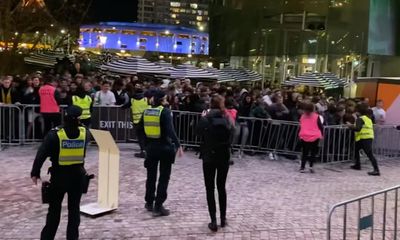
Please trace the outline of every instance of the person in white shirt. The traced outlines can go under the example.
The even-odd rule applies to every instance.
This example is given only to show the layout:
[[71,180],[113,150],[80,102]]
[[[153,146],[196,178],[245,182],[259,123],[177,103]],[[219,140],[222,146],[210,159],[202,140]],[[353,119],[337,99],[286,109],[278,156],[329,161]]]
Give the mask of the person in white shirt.
[[386,115],[386,111],[382,108],[384,107],[384,103],[383,100],[378,100],[377,103],[376,107],[372,108],[372,109],[374,116],[376,124],[383,124],[385,123]]
[[95,96],[95,100],[94,105],[102,106],[106,106],[115,105],[116,101],[115,97],[112,91],[110,91],[111,84],[107,81],[104,81],[102,84],[101,91],[96,92]]

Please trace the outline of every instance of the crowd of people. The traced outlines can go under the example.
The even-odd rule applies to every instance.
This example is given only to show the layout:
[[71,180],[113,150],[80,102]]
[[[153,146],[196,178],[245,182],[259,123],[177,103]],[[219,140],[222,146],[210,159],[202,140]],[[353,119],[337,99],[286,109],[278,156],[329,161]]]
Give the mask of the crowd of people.
[[[325,117],[324,125],[336,125],[355,122],[355,108],[359,102],[363,102],[370,105],[368,98],[358,99],[353,99],[326,97],[324,93],[311,94],[298,92],[292,87],[278,89],[245,88],[235,85],[226,86],[216,83],[206,83],[198,82],[194,84],[188,79],[167,80],[143,79],[136,76],[130,77],[112,77],[91,73],[84,75],[79,73],[74,76],[68,73],[62,75],[44,74],[37,72],[31,75],[17,76],[6,76],[0,77],[0,103],[7,104],[40,104],[39,89],[46,82],[52,81],[57,91],[56,98],[59,105],[71,105],[73,95],[90,96],[93,100],[93,105],[108,106],[115,105],[119,106],[127,104],[132,97],[139,91],[145,91],[151,88],[162,88],[167,94],[170,109],[183,111],[200,112],[209,108],[211,96],[217,93],[227,98],[227,109],[236,109],[238,117],[268,118],[289,121],[299,121],[302,111],[302,102],[311,101],[316,105],[317,112]],[[376,106],[371,109],[371,114],[374,118],[376,123],[385,123],[385,113],[382,100],[378,100]]]

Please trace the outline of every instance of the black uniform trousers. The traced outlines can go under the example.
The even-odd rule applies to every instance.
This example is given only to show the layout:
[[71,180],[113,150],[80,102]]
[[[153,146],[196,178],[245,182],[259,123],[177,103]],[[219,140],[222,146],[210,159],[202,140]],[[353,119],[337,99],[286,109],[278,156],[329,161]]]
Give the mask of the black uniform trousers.
[[314,163],[314,161],[317,155],[319,150],[318,146],[319,142],[319,138],[318,140],[311,142],[302,141],[302,152],[301,165],[301,169],[304,169],[306,165],[307,162],[309,162],[310,168],[312,168]]
[[137,124],[132,125],[134,126],[134,130],[136,135],[137,135],[138,143],[141,151],[142,153],[145,149],[145,136],[142,135],[144,134],[140,134],[138,130],[139,129],[139,125]]
[[223,149],[213,156],[206,153],[207,157],[203,158],[203,171],[206,190],[207,201],[209,213],[212,222],[216,222],[216,212],[215,189],[215,181],[217,186],[220,210],[220,216],[222,220],[226,219],[227,198],[226,189],[226,182],[227,176],[229,169],[229,164],[230,154],[229,149]]
[[41,240],[54,240],[59,224],[61,214],[62,202],[65,194],[67,193],[68,197],[68,215],[67,236],[67,240],[75,240],[79,238],[80,212],[80,202],[82,194],[82,182],[84,178],[85,172],[84,168],[81,166],[71,166],[56,170],[52,170],[50,182],[51,182],[51,186],[50,190],[51,194],[46,222],[46,224],[41,233]]
[[59,126],[61,123],[61,114],[59,113],[42,113],[42,115],[44,122],[44,132],[43,136],[46,136],[49,131],[53,128]]
[[[176,152],[172,144],[157,142],[159,143],[150,143],[146,148],[146,157],[144,165],[147,170],[146,191],[145,199],[146,203],[153,204],[155,200],[155,207],[161,207],[167,198],[167,191],[169,183],[172,166],[175,160],[175,154]],[[160,165],[159,171],[160,175],[158,181],[157,190],[156,188],[158,165]]]
[[373,139],[364,139],[357,141],[355,144],[355,166],[359,167],[361,165],[360,162],[360,150],[363,150],[371,162],[372,166],[373,166],[374,170],[379,171],[379,169],[376,158],[374,157],[372,147]]

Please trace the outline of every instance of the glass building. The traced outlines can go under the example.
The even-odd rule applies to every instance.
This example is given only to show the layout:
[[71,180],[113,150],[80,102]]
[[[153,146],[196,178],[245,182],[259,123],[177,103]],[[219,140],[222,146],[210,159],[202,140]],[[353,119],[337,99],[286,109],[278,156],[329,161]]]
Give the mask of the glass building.
[[244,66],[262,73],[265,80],[278,84],[287,77],[300,75],[309,72],[331,72],[351,80],[357,76],[370,76],[378,74],[390,74],[384,69],[383,62],[395,59],[399,52],[400,48],[396,26],[398,15],[399,0],[257,0],[211,0],[210,7],[210,53],[218,62],[233,66]]
[[171,53],[193,55],[208,55],[209,38],[207,33],[194,29],[172,25],[153,24],[133,23],[104,22],[98,24],[81,26],[80,31],[80,47],[87,49],[98,49],[136,51]]
[[176,25],[180,25],[188,27],[195,27],[202,30],[207,30],[208,24],[208,4],[209,0],[199,0],[195,1],[185,0],[139,0],[138,3],[138,20],[141,22],[154,23],[158,23]]

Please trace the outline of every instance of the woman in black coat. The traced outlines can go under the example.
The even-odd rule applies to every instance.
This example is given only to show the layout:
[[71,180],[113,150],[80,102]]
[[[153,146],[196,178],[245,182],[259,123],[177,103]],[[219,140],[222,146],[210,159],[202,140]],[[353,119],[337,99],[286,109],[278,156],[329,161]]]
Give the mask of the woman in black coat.
[[198,123],[196,131],[203,141],[200,148],[200,152],[203,163],[203,169],[207,198],[208,208],[211,220],[208,226],[210,230],[217,232],[218,228],[216,221],[216,207],[214,191],[215,189],[215,177],[217,176],[217,185],[219,200],[221,223],[221,227],[225,227],[226,223],[226,211],[227,201],[225,185],[229,168],[231,140],[234,130],[234,126],[225,112],[224,99],[222,96],[216,95],[211,100],[211,109],[207,112],[203,113],[203,116]]

